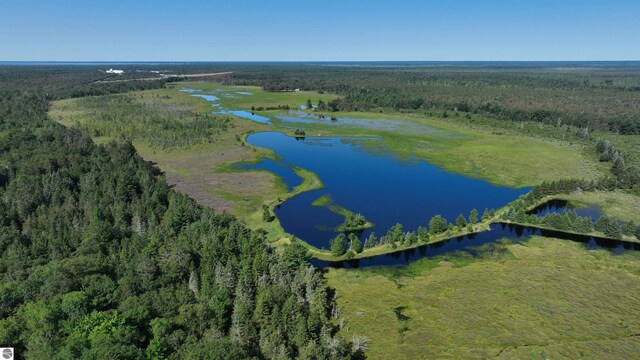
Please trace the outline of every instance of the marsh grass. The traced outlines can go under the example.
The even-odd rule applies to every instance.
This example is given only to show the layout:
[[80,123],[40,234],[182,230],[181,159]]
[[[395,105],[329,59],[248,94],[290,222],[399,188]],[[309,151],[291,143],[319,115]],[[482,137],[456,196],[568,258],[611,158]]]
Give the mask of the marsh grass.
[[[627,252],[617,256],[606,250],[586,250],[583,245],[567,241],[535,237],[527,242],[494,244],[473,256],[467,253],[417,261],[407,266],[354,269],[330,269],[327,274],[329,285],[336,289],[340,311],[346,322],[343,331],[346,335],[364,335],[371,340],[367,355],[373,359],[386,359],[391,354],[397,359],[430,358],[482,358],[498,356],[502,358],[539,358],[544,355],[550,358],[562,358],[582,351],[585,357],[606,359],[633,358],[640,348],[640,342],[632,335],[640,333],[640,299],[636,296],[640,288],[640,254]],[[406,318],[400,328],[396,310],[399,306]]]

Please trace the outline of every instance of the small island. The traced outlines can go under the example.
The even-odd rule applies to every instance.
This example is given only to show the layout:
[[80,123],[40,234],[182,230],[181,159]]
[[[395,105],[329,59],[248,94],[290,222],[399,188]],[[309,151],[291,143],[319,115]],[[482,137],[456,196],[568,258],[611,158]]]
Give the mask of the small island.
[[343,207],[336,204],[329,194],[325,194],[317,199],[311,204],[314,206],[322,206],[326,207],[330,210],[345,217],[345,220],[342,224],[335,228],[336,231],[341,232],[354,232],[361,231],[374,226],[374,223],[370,222],[361,214],[357,214]]

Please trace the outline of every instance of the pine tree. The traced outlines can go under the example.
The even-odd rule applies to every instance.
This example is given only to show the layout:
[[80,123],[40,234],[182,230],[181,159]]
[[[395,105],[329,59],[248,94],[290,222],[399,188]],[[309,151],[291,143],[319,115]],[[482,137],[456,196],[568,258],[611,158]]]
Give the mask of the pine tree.
[[447,230],[447,221],[440,215],[436,215],[430,220],[429,224],[430,234],[438,234],[443,232]]
[[429,239],[429,233],[427,228],[422,226],[419,226],[417,230],[418,241],[423,242],[423,243],[428,241]]
[[636,222],[630,221],[628,222],[627,222],[623,225],[621,230],[623,234],[630,236],[633,236],[637,227],[635,223]]
[[376,246],[377,244],[377,240],[376,236],[374,232],[372,232],[369,236],[365,242],[364,247],[365,248],[371,248]]
[[462,214],[459,214],[459,215],[456,220],[456,224],[459,228],[463,228],[467,225],[467,221],[466,220]]
[[272,215],[269,208],[266,204],[263,204],[263,221],[268,222],[270,222],[274,220],[275,218],[276,217]]
[[330,250],[333,256],[340,256],[344,254],[345,253],[346,239],[345,235],[341,233],[341,234],[337,235],[336,238],[332,239],[330,242]]
[[489,211],[486,207],[483,212],[482,219],[482,221],[487,221],[491,217],[489,213]]
[[472,209],[469,216],[469,223],[472,224],[476,224],[478,221],[478,212],[476,209]]
[[362,245],[361,241],[358,236],[354,233],[349,234],[350,244],[350,250],[357,254],[358,253],[362,252]]
[[621,238],[621,230],[619,225],[617,221],[604,215],[596,221],[595,226],[596,230],[602,231],[606,236],[614,238]]

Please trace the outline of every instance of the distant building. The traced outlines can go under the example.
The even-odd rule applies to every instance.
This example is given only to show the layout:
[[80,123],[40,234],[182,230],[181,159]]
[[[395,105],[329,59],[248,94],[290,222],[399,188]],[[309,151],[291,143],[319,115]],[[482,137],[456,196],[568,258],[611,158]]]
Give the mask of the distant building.
[[105,72],[107,73],[120,75],[124,73],[124,70],[110,69]]

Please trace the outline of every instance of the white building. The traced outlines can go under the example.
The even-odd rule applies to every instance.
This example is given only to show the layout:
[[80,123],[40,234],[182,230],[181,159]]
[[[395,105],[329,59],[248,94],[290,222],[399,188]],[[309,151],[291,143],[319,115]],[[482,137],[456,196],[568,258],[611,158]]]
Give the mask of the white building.
[[120,75],[124,73],[124,70],[110,69],[105,72],[107,73]]

